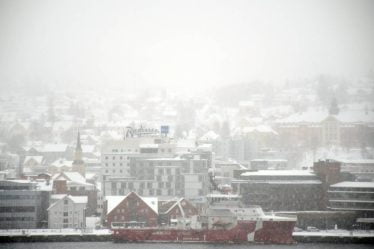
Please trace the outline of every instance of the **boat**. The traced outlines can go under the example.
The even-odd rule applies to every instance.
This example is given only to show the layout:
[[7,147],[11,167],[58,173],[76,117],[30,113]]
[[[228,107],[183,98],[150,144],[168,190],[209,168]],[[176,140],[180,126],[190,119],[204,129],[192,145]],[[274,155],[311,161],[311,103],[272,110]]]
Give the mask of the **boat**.
[[292,237],[293,230],[296,223],[296,217],[283,217],[272,214],[265,214],[260,206],[245,206],[240,202],[241,198],[239,195],[218,193],[212,193],[207,196],[207,206],[200,215],[193,216],[189,219],[182,217],[175,226],[145,227],[143,223],[134,221],[130,222],[116,223],[112,223],[112,234],[114,242],[152,242],[197,243],[251,243],[291,244],[295,243]]

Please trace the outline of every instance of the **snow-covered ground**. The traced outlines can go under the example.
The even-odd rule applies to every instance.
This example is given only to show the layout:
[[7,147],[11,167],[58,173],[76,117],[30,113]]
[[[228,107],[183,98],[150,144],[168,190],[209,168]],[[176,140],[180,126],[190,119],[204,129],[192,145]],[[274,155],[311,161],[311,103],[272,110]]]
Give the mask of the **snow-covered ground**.
[[91,229],[82,229],[84,230],[76,229],[10,229],[6,230],[0,230],[0,236],[9,236],[14,235],[12,236],[21,235],[73,235],[108,235],[112,232],[108,229],[101,229],[97,230]]

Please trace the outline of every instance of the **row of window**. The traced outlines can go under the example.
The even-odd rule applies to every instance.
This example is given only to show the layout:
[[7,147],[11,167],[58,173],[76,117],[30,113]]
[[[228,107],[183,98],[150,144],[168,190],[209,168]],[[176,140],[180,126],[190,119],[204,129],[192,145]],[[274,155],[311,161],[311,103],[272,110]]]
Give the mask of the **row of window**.
[[42,197],[39,195],[0,195],[0,199],[6,200],[19,199],[39,199]]
[[31,212],[35,212],[35,207],[33,206],[10,206],[6,207],[0,207],[0,213],[16,213]]
[[[165,192],[162,191],[162,189],[158,189],[154,190],[155,189],[150,189],[149,188],[148,193],[142,189],[134,190],[136,189],[129,189],[129,191],[133,191],[140,195],[155,196],[160,196],[164,195],[173,196],[177,194],[174,190],[175,189],[169,189]],[[127,193],[123,190],[125,189],[120,189],[119,188],[118,193],[116,189],[112,189],[111,191],[111,195],[124,195]],[[183,195],[183,191],[180,191],[179,195]],[[199,192],[200,194],[200,191]],[[201,192],[202,194],[202,191]]]
[[3,221],[34,221],[34,218],[32,217],[0,217],[0,222]]
[[113,156],[110,158],[109,156],[105,156],[105,160],[109,160],[110,159],[114,160],[118,159],[123,160],[124,159],[128,159],[128,157],[126,156]]
[[[112,166],[114,166],[114,167],[118,165],[116,163],[112,163],[111,167]],[[124,164],[123,163],[119,163],[118,166],[124,166]],[[105,163],[105,166],[108,167],[109,167],[109,163]],[[127,163],[126,166],[130,166],[130,163]]]
[[[116,153],[123,152],[132,152],[132,149],[112,149],[112,152]],[[137,152],[139,150],[135,149],[134,148],[134,152]]]

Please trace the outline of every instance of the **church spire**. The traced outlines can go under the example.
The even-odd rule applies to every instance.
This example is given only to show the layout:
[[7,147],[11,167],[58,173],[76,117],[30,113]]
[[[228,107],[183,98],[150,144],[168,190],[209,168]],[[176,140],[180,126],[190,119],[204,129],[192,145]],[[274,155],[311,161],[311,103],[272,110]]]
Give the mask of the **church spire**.
[[78,129],[77,140],[77,142],[75,151],[74,156],[74,160],[72,165],[73,167],[73,171],[79,172],[82,176],[85,176],[85,165],[83,159],[82,152],[82,148],[80,138],[80,133]]
[[77,138],[76,151],[78,150],[82,151],[80,137],[80,131],[78,130]]

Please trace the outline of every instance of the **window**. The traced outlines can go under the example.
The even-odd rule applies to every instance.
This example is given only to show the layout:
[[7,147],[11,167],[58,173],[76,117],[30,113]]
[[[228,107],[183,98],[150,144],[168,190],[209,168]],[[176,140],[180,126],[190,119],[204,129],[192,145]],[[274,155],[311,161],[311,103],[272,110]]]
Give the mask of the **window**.
[[66,218],[64,218],[63,221],[63,223],[68,223],[68,219]]
[[68,216],[68,212],[63,212],[63,216],[65,217]]
[[64,201],[65,206],[66,205],[68,204],[68,200],[66,198]]

